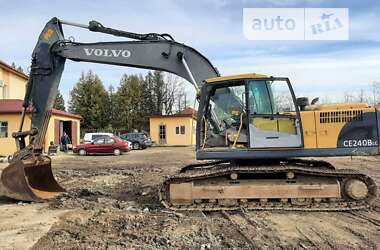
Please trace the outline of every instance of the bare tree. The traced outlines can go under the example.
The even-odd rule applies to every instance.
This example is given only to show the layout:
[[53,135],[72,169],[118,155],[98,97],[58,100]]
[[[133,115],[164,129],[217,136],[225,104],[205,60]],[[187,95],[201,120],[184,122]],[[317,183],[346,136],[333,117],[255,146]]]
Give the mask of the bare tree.
[[356,102],[361,103],[368,103],[369,101],[368,95],[367,94],[365,90],[364,89],[360,89],[356,99]]
[[328,96],[326,95],[321,98],[320,99],[320,103],[323,104],[331,104],[332,102],[331,98]]
[[372,104],[375,105],[379,103],[380,103],[380,82],[378,81],[374,81],[371,86],[372,88],[372,102],[373,100]]
[[185,89],[180,89],[177,93],[176,101],[177,111],[179,112],[187,107],[187,96],[185,91],[183,90]]
[[351,103],[355,102],[355,96],[352,94],[348,92],[345,92],[344,95],[344,103]]
[[179,107],[179,112],[183,106],[183,100],[185,97],[184,84],[181,78],[173,74],[166,73],[164,76],[164,95],[163,102],[164,110],[165,114],[171,114],[175,111],[175,107]]

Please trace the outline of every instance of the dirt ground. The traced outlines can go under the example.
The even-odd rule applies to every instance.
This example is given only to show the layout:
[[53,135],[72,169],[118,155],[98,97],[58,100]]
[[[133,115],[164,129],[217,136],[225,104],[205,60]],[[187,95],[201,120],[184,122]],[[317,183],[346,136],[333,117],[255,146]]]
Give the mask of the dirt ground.
[[[0,200],[0,249],[183,249],[380,249],[380,200],[376,199],[374,207],[369,210],[357,212],[272,212],[267,211],[233,212],[224,213],[218,212],[199,213],[201,212],[173,213],[163,208],[158,200],[158,187],[165,177],[176,173],[181,167],[194,162],[194,149],[183,147],[171,148],[151,148],[141,151],[134,151],[118,157],[112,156],[87,156],[83,157],[71,155],[58,156],[53,159],[53,168],[58,181],[69,191],[64,195],[45,204],[37,203],[19,203],[6,199]],[[380,157],[356,157],[352,158],[329,158],[337,168],[354,168],[370,174],[380,186]]]

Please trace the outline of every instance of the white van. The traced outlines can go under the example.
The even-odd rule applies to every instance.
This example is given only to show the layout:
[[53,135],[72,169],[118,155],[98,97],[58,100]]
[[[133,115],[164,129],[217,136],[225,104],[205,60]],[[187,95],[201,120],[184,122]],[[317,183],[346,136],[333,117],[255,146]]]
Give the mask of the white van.
[[101,133],[87,133],[84,135],[83,142],[84,143],[86,144],[91,143],[95,140],[102,137],[111,137],[115,136],[111,133],[105,133],[99,132]]

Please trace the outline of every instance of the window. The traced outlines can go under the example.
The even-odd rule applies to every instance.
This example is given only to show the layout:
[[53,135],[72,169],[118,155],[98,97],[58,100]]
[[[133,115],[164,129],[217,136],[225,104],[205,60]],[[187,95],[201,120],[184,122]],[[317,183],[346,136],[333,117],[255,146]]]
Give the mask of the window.
[[293,100],[293,98],[289,88],[286,82],[282,81],[274,81],[269,83],[270,89],[272,93],[274,103],[273,106],[273,112],[276,114],[280,114],[292,112],[295,112],[296,110]]
[[93,135],[92,136],[92,140],[95,140],[99,138],[103,138],[108,137],[108,135],[100,134],[95,134]]
[[1,79],[0,81],[0,99],[7,99],[8,97],[8,87]]
[[272,109],[270,94],[268,90],[266,81],[261,81],[253,80],[249,82],[249,89],[250,109],[252,114],[273,114]]
[[159,128],[159,136],[161,140],[165,140],[166,138],[166,126],[164,125],[160,125]]
[[7,138],[8,136],[8,122],[4,122],[0,121],[0,138]]
[[176,135],[180,135],[180,134],[184,135],[185,133],[185,126],[176,126]]
[[282,114],[291,112],[295,112],[295,106],[293,100],[292,94],[286,81],[273,81],[253,80],[249,81],[249,93],[250,109],[252,114],[262,114],[267,115]]
[[104,144],[105,139],[103,138],[99,139],[98,139],[94,141],[94,144]]
[[211,95],[208,110],[208,128],[215,133],[220,134],[220,133],[224,134],[226,129],[231,126],[235,123],[240,123],[240,114],[244,113],[245,93],[245,86],[243,81],[236,83],[237,85],[226,87],[217,87]]
[[105,144],[114,144],[115,142],[116,141],[112,138],[105,138]]
[[[259,145],[260,141],[257,139],[260,135],[265,135],[266,139],[274,140],[273,138],[279,139],[283,135],[297,135],[297,116],[292,94],[289,84],[284,80],[275,80],[271,81],[265,80],[252,80],[248,82],[249,98],[249,105],[251,114],[250,123],[255,128],[251,130],[251,138],[255,138],[256,140],[252,139],[253,144],[259,147],[258,145],[267,146],[265,143]],[[299,147],[299,137],[297,137],[295,143]],[[283,141],[289,140],[284,137]]]

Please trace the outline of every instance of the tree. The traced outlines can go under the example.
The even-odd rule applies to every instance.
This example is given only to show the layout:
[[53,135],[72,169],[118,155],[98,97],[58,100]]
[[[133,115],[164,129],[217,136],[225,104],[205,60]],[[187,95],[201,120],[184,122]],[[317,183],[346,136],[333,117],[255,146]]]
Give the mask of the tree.
[[14,61],[13,63],[12,61],[11,67],[16,70],[22,73],[24,73],[24,72],[21,66],[17,66]]
[[110,128],[115,128],[117,124],[118,115],[116,95],[114,87],[111,84],[108,90],[107,106],[106,104],[107,109],[107,113],[109,118],[109,122],[108,126],[112,127]]
[[183,105],[183,100],[185,97],[183,83],[178,76],[171,74],[167,73],[165,74],[159,71],[154,71],[153,74],[149,73],[145,80],[150,82],[145,85],[149,86],[150,97],[153,102],[151,106],[153,110],[153,114],[160,115],[164,114],[169,115],[173,113],[177,107],[181,108]]
[[344,103],[353,103],[355,99],[354,95],[349,92],[345,92],[344,95]]
[[164,87],[165,83],[164,81],[162,72],[158,71],[154,71],[153,74],[152,81],[153,79],[153,95],[155,102],[155,114],[162,115],[163,113],[163,106],[165,95],[165,91]]
[[186,104],[184,106],[183,104],[183,100],[184,98],[186,103],[186,98],[184,89],[183,84],[179,77],[173,74],[165,74],[164,83],[164,94],[163,103],[165,114],[172,114],[175,110],[175,105],[176,107],[177,105],[178,109],[177,111],[181,111],[185,108]]
[[65,111],[65,103],[62,95],[59,90],[58,90],[55,101],[53,108],[60,110]]
[[364,89],[360,89],[358,93],[356,98],[356,102],[361,103],[368,103],[369,101],[369,99],[367,95],[365,90]]
[[176,96],[177,112],[179,112],[187,108],[188,104],[187,103],[187,96],[185,91],[183,90],[185,89],[181,89],[177,92]]
[[376,81],[375,80],[372,84],[372,99],[373,103],[371,104],[375,105],[379,103],[380,103],[380,82]]
[[16,70],[22,73],[24,73],[24,72],[21,66],[18,66]]
[[119,129],[124,129],[130,131],[134,129],[141,129],[147,121],[144,113],[143,104],[143,80],[142,76],[134,75],[129,76],[125,74],[122,78],[120,82],[120,86],[116,94],[117,111],[118,117],[115,124]]
[[156,100],[156,96],[154,90],[154,83],[153,76],[152,72],[149,71],[147,75],[145,77],[142,83],[142,104],[143,112],[146,116],[159,114],[157,111],[156,105],[157,101]]
[[109,123],[107,112],[107,104],[108,96],[102,82],[98,76],[91,71],[86,74],[82,73],[80,78],[73,89],[70,93],[69,111],[81,115],[83,118],[83,128],[87,129],[98,128],[105,128]]

